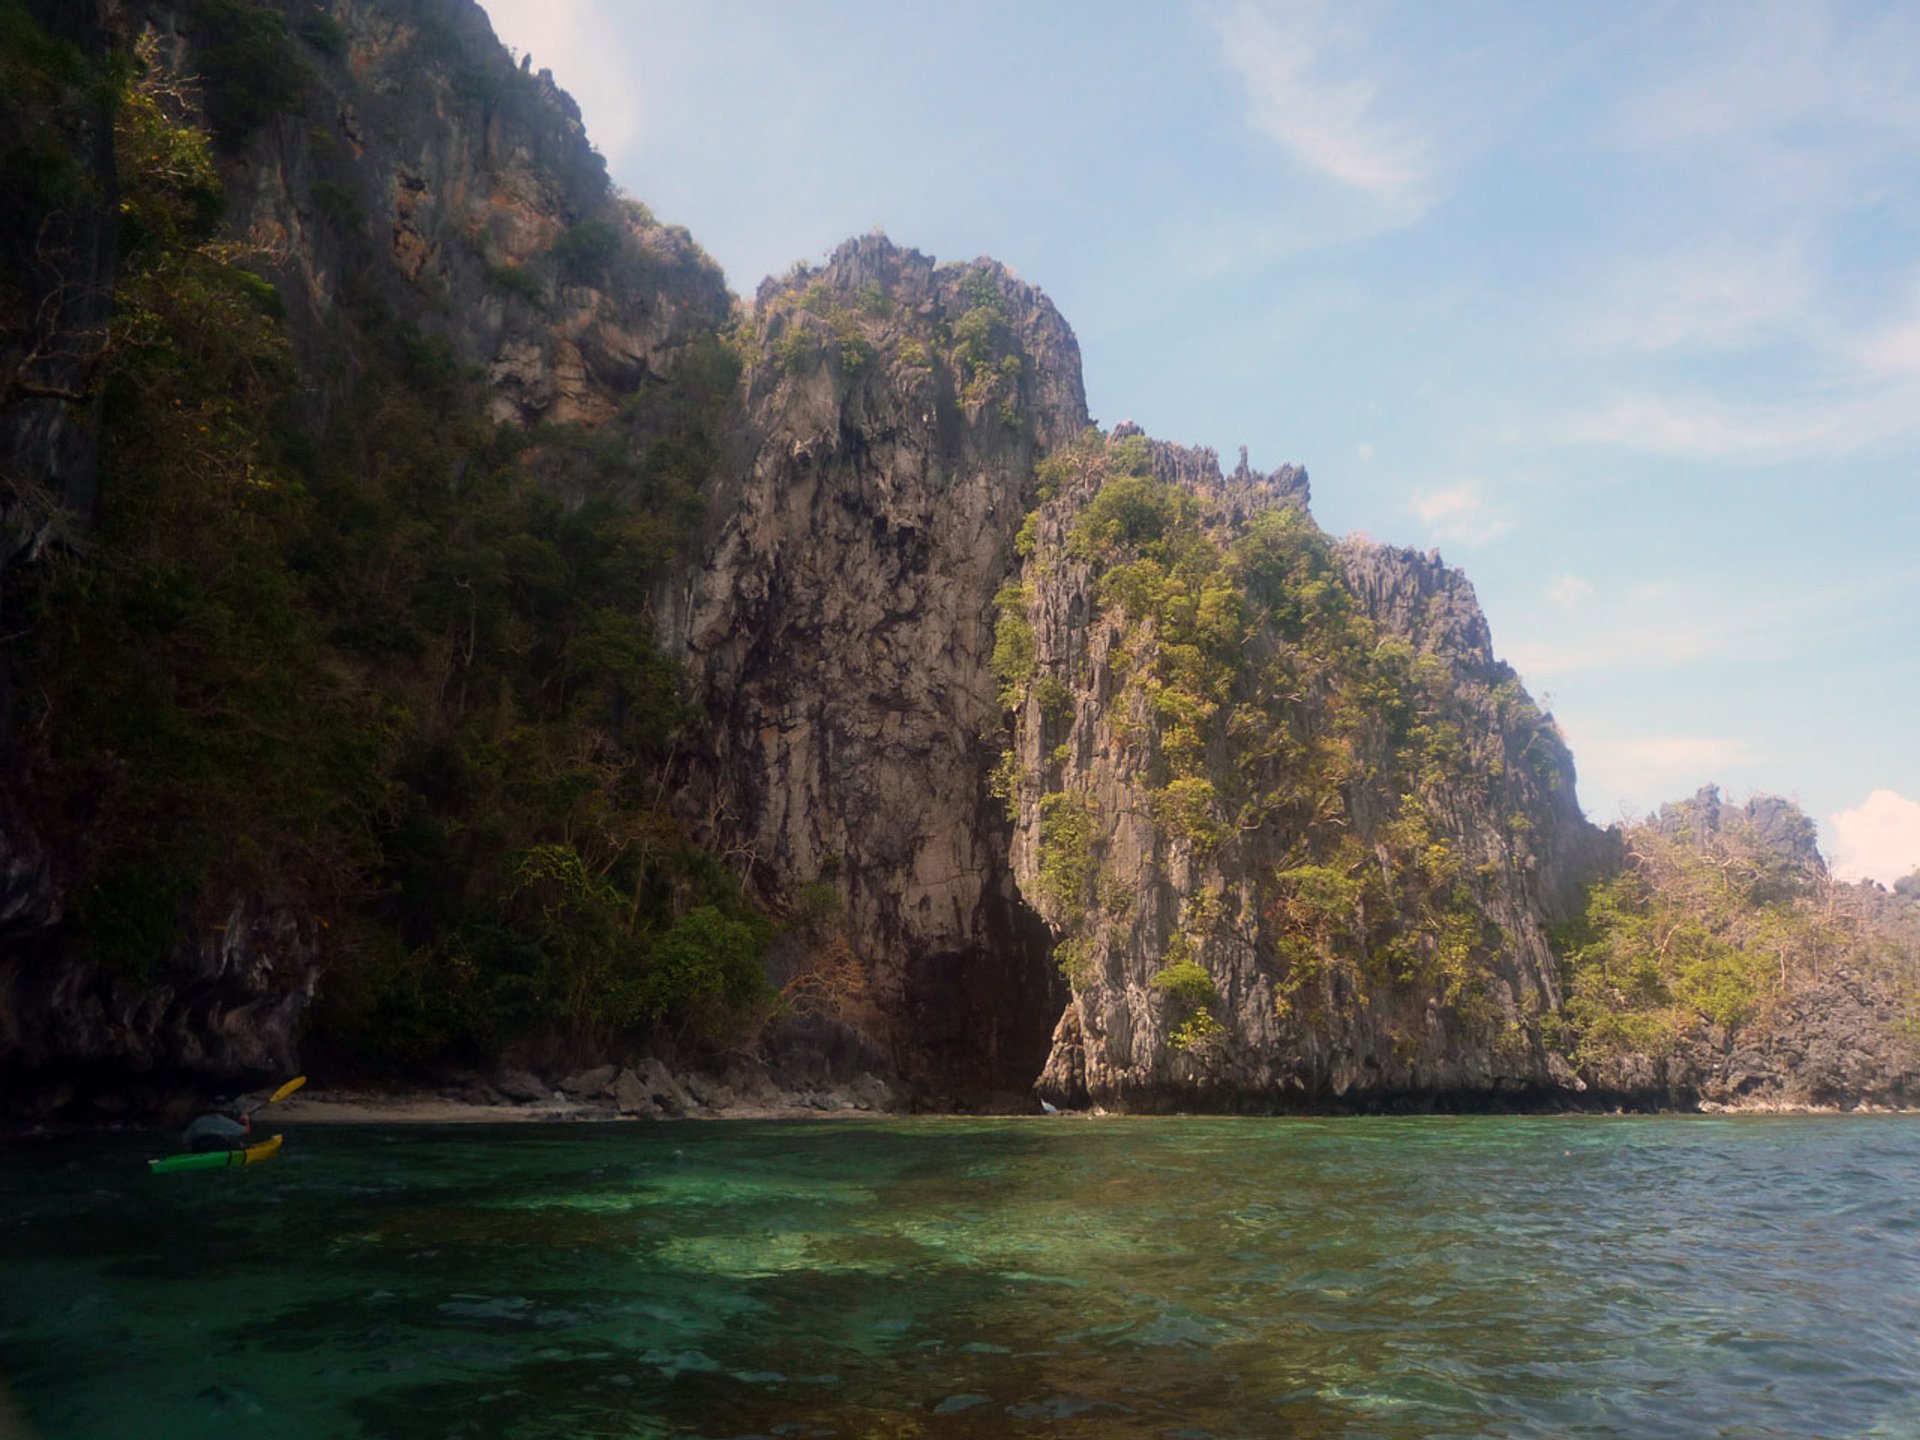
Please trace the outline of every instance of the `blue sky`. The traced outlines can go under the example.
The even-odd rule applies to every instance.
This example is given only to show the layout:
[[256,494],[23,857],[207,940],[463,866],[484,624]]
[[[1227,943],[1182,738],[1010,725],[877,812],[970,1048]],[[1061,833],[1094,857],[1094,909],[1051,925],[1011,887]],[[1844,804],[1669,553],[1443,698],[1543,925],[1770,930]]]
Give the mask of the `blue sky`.
[[872,226],[944,260],[993,255],[1048,292],[1080,336],[1091,411],[1104,426],[1129,417],[1164,438],[1308,467],[1322,526],[1440,551],[1475,581],[1498,647],[1560,720],[1578,762],[1582,805],[1602,824],[1717,781],[1735,799],[1763,790],[1799,798],[1843,872],[1890,879],[1920,864],[1920,8],[1863,4],[1662,4],[836,3],[485,0],[499,32],[575,95],[618,183],[706,246],[739,292]]

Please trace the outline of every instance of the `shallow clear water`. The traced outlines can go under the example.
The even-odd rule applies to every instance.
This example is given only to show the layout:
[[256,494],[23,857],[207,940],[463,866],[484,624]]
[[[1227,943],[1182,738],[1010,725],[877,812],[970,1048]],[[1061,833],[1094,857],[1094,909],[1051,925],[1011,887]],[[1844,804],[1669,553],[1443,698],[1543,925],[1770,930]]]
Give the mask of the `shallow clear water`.
[[43,1440],[230,1435],[287,1437],[864,1436],[1891,1437],[1920,1437],[1920,1118],[1065,1119],[293,1130],[279,1159],[244,1170],[148,1177],[137,1136],[12,1145],[0,1153],[0,1369]]

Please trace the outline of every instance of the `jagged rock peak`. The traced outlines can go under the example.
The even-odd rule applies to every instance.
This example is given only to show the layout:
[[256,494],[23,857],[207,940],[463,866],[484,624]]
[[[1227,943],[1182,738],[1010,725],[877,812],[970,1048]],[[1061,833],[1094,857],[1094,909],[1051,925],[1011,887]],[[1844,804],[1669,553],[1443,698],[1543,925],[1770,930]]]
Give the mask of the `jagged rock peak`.
[[1147,436],[1142,427],[1129,418],[1116,424],[1108,436],[1112,442],[1138,437],[1146,440],[1155,475],[1168,482],[1217,497],[1223,504],[1223,517],[1231,526],[1243,523],[1258,511],[1280,504],[1292,504],[1304,513],[1310,510],[1310,482],[1305,468],[1287,463],[1268,473],[1249,467],[1247,447],[1240,446],[1238,464],[1231,474],[1223,472],[1217,452],[1211,447],[1185,446]]
[[1807,874],[1824,876],[1827,867],[1818,849],[1816,824],[1790,799],[1772,795],[1755,795],[1742,807],[1725,802],[1717,785],[1703,785],[1690,799],[1665,804],[1646,822],[1660,833],[1686,841],[1696,849],[1709,850],[1719,838],[1737,835],[1790,866]]
[[1354,534],[1341,539],[1336,550],[1347,582],[1370,617],[1391,633],[1405,637],[1419,649],[1443,655],[1454,664],[1480,668],[1507,668],[1495,659],[1489,627],[1466,573],[1445,564],[1438,551],[1389,546]]
[[1556,1063],[1538,1036],[1560,999],[1546,932],[1589,871],[1592,836],[1573,803],[1573,772],[1555,731],[1492,653],[1471,587],[1435,557],[1362,545],[1343,556],[1305,513],[1306,477],[1293,466],[1262,476],[1243,460],[1229,479],[1212,451],[1155,442],[1127,421],[1048,459],[1040,508],[1023,528],[1021,582],[1001,592],[995,668],[1014,725],[995,783],[1014,815],[1013,867],[1023,894],[1052,930],[1056,960],[1074,987],[1039,1087],[1053,1101],[1151,1108],[1284,1104],[1366,1094],[1518,1091],[1558,1083]]
[[[486,375],[491,419],[527,424],[606,421],[645,383],[668,374],[688,347],[726,324],[734,304],[719,268],[682,227],[667,225],[614,187],[582,124],[579,108],[547,72],[517,66],[474,0],[423,0],[406,7],[374,0],[341,0],[332,17],[339,37],[331,48],[303,53],[284,113],[244,134],[225,132],[230,232],[262,258],[259,267],[281,292],[302,361],[322,369],[360,312],[375,304],[449,346],[455,358]],[[159,0],[146,8],[165,67],[185,76],[203,69],[212,36],[199,9]]]
[[744,345],[747,366],[740,454],[708,491],[710,527],[689,567],[660,596],[661,631],[704,715],[684,800],[714,850],[741,858],[749,890],[777,909],[808,886],[834,889],[877,1013],[868,1037],[925,1086],[1010,1089],[1031,1083],[1063,999],[1038,924],[1020,905],[1007,864],[1005,815],[988,790],[1000,713],[991,667],[996,595],[1016,562],[1015,539],[1036,498],[1035,462],[1088,427],[1077,342],[1046,296],[992,261],[945,266],[874,233],[848,242],[821,268],[802,266],[759,287]]
[[995,418],[1011,429],[1030,424],[1032,439],[1042,452],[1073,438],[1088,424],[1079,348],[1072,330],[1045,294],[993,259],[941,263],[876,231],[842,242],[823,267],[796,264],[786,275],[761,282],[752,312],[760,339],[778,363],[770,378],[793,377],[798,391],[817,390],[820,382],[809,356],[822,352],[830,362],[822,372],[851,392],[880,386],[920,391],[939,413],[965,414],[968,424]]

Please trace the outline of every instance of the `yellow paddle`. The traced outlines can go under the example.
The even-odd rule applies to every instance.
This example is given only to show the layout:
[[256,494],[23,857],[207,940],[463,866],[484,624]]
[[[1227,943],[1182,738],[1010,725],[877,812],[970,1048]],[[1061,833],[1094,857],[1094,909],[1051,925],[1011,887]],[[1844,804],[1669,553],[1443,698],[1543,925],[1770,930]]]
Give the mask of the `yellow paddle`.
[[306,1076],[298,1075],[281,1085],[273,1094],[269,1096],[265,1104],[275,1103],[287,1097],[306,1083]]
[[249,1116],[270,1105],[287,1097],[306,1083],[306,1077],[300,1074],[283,1084],[264,1100],[252,1105],[246,1112]]

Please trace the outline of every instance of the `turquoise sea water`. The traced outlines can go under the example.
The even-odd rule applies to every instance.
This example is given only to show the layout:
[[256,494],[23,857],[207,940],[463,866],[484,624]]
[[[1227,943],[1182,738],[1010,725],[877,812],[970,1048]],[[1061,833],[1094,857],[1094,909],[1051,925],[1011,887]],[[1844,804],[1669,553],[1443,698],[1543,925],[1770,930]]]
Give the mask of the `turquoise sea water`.
[[1061,1119],[292,1130],[279,1159],[243,1170],[148,1177],[138,1136],[13,1144],[0,1151],[0,1371],[42,1440],[218,1436],[347,1437],[1130,1436],[1181,1437],[1920,1437],[1920,1119],[1904,1117]]

